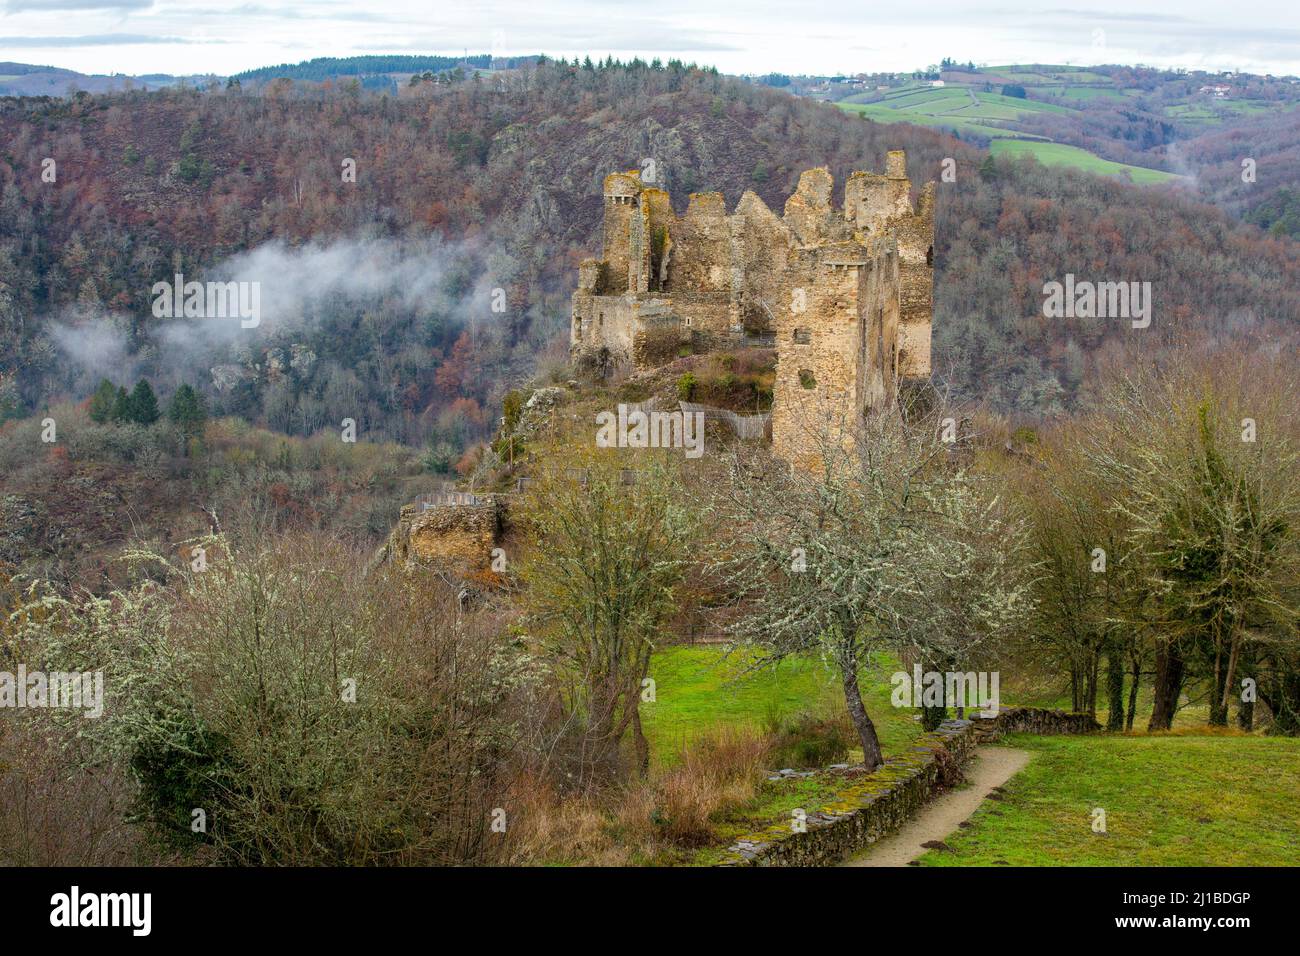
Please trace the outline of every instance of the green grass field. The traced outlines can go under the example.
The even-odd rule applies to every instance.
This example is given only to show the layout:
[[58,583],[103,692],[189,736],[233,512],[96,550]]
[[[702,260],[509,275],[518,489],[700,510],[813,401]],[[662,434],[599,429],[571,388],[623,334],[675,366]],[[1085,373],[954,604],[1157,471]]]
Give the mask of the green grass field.
[[[1295,801],[1300,789],[1300,741],[1294,739],[1238,736],[1128,736],[1040,737],[1014,734],[1004,742],[1033,752],[1032,762],[1006,785],[1004,801],[986,801],[971,819],[972,827],[958,831],[945,841],[955,852],[929,850],[920,860],[922,866],[1040,865],[1045,866],[1263,866],[1300,864],[1300,812]],[[1104,809],[1106,833],[1093,832],[1093,810]]]
[[942,128],[993,139],[1022,136],[1027,135],[997,126],[984,124],[952,115],[932,116],[922,112],[896,109],[878,104],[859,104],[843,102],[837,104],[844,110],[860,114],[873,121],[884,123],[895,123],[904,122],[922,126]]
[[[804,711],[822,716],[843,713],[844,703],[838,672],[815,657],[792,658],[773,669],[745,674],[745,658],[727,658],[718,646],[672,646],[655,652],[649,673],[656,683],[656,703],[642,705],[644,727],[650,741],[653,769],[670,768],[684,743],[719,726],[746,726],[761,730],[773,713],[789,717]],[[764,784],[755,798],[716,821],[717,844],[660,863],[707,865],[715,861],[733,839],[788,819],[793,808],[811,810],[837,802],[837,780],[823,776]],[[860,678],[865,707],[875,724],[886,756],[900,752],[923,731],[912,710],[892,707],[890,677],[897,665],[883,656],[869,668],[863,668]],[[861,762],[860,747],[850,752],[848,762]]]
[[[1004,743],[1031,751],[1031,763],[1005,786],[1005,800],[984,802],[967,827],[945,840],[956,852],[930,851],[919,861],[926,866],[1061,865],[1183,866],[1198,865],[1292,865],[1300,862],[1300,740],[1235,734],[1203,735],[1204,709],[1193,704],[1180,711],[1175,735],[1011,736]],[[655,768],[671,767],[684,743],[721,726],[745,726],[761,730],[774,715],[841,713],[843,702],[837,673],[816,657],[793,658],[773,669],[746,673],[745,658],[727,658],[718,646],[671,646],[654,653],[650,672],[656,683],[656,702],[642,707]],[[837,801],[834,778],[817,777],[764,784],[756,798],[716,821],[717,843],[663,862],[704,866],[716,860],[729,841],[786,819],[796,806],[810,811]],[[891,707],[889,677],[896,665],[883,656],[863,672],[863,698],[880,734],[886,755],[898,753],[922,732],[913,711]],[[1013,695],[1016,703],[1059,707],[1062,702],[1025,689]],[[1149,688],[1144,688],[1139,701],[1139,729],[1150,711]],[[1105,809],[1106,834],[1093,832],[1093,809]],[[860,760],[860,750],[847,759]]]
[[[961,86],[939,88],[916,86],[892,90],[875,100],[873,94],[860,94],[838,103],[840,107],[880,122],[912,122],[922,125],[940,126],[981,136],[994,137],[1009,135],[1001,125],[1035,112],[1069,112],[1068,108],[1057,105],[1004,96],[997,93],[976,92]],[[873,99],[868,102],[861,101],[864,97]]]
[[1101,175],[1119,175],[1126,172],[1136,184],[1147,184],[1177,181],[1181,178],[1171,173],[1118,163],[1103,159],[1083,149],[1062,144],[1038,141],[999,139],[990,144],[990,150],[994,155],[1018,157],[1027,154],[1033,156],[1045,165],[1065,165]]
[[[844,699],[837,671],[815,657],[792,658],[773,668],[745,674],[748,657],[726,657],[717,645],[667,647],[654,653],[649,674],[655,680],[656,702],[642,705],[645,732],[651,744],[652,762],[658,766],[670,765],[683,746],[699,734],[724,726],[746,726],[760,730],[772,716],[791,717],[803,711],[820,716],[844,712]],[[876,725],[886,754],[904,745],[921,732],[912,711],[891,707],[889,676],[895,665],[883,660],[881,665],[862,672],[862,692],[867,709]]]
[[723,726],[746,726],[760,729],[770,713],[790,714],[803,710],[822,713],[837,705],[838,684],[832,672],[818,660],[804,658],[788,660],[773,669],[745,674],[747,659],[725,657],[719,646],[672,646],[655,652],[648,675],[655,681],[656,701],[642,705],[644,728],[651,744],[652,760],[661,765],[672,762],[679,749],[701,733]]
[[[841,108],[877,122],[905,122],[949,129],[959,133],[989,138],[993,153],[1000,155],[1031,154],[1046,165],[1063,165],[1102,175],[1129,175],[1134,183],[1145,184],[1166,182],[1178,179],[1174,174],[1105,160],[1081,148],[1054,143],[1040,136],[1018,132],[1006,126],[1027,115],[1040,112],[1071,113],[1071,107],[973,90],[960,86],[947,86],[942,88],[908,87],[892,90],[873,102],[854,102],[859,96],[838,103]],[[1087,99],[1116,92],[1099,88],[1053,86],[1052,93],[1078,94],[1076,98]]]
[[1089,87],[1079,86],[1077,87],[1065,87],[1058,91],[1059,95],[1066,99],[1081,100],[1089,100],[1102,98],[1125,99],[1125,91],[1103,87]]

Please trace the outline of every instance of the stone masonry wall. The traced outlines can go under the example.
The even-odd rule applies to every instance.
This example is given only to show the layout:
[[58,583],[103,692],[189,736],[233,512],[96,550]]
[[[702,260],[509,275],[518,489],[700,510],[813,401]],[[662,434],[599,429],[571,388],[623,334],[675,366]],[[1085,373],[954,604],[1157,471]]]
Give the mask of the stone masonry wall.
[[[575,358],[596,359],[598,369],[655,367],[668,353],[656,345],[672,338],[672,325],[697,348],[726,347],[741,341],[744,333],[775,333],[778,371],[774,394],[773,452],[786,460],[816,468],[821,444],[844,442],[865,412],[885,405],[899,379],[928,376],[932,311],[934,190],[929,183],[914,210],[903,151],[891,151],[883,174],[855,171],[844,185],[842,206],[836,207],[833,178],[826,166],[804,171],[779,217],[754,192],[746,192],[730,216],[720,193],[694,193],[683,216],[676,216],[667,193],[642,182],[637,171],[607,175],[603,185],[605,213],[601,259],[583,260],[573,302],[571,351]],[[657,347],[643,347],[649,336]]]
[[1100,731],[1100,727],[1090,715],[1030,708],[1006,708],[996,717],[945,721],[935,732],[920,737],[908,753],[888,758],[883,767],[845,789],[837,803],[806,815],[806,832],[794,832],[787,821],[746,836],[729,847],[719,866],[833,866],[898,829],[940,790],[949,787],[979,745],[1007,733],[1072,734]]

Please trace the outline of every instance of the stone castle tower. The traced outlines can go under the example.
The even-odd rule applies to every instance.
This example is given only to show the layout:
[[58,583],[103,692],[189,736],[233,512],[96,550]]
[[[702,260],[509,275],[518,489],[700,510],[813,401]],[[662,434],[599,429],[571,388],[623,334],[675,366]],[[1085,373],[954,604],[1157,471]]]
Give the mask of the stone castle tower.
[[903,151],[889,152],[884,175],[854,171],[845,184],[842,208],[832,206],[833,179],[825,167],[804,171],[780,218],[753,192],[746,192],[729,216],[721,193],[692,193],[686,213],[677,217],[666,192],[643,184],[636,172],[610,174],[605,180],[602,258],[583,260],[573,299],[571,353],[604,366],[650,367],[662,360],[663,347],[686,342],[705,349],[773,341],[778,355],[772,418],[773,452],[798,465],[815,467],[823,441],[847,441],[860,416],[889,402],[899,381],[929,377],[933,278],[934,182],[926,184],[914,209]]

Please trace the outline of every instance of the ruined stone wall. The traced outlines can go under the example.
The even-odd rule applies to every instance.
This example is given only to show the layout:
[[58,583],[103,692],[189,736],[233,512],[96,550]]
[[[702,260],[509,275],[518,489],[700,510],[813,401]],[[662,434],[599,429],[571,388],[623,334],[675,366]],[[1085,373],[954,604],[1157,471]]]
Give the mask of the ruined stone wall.
[[1003,707],[995,717],[986,718],[977,713],[971,715],[974,729],[981,740],[997,739],[1006,733],[1022,732],[1044,735],[1067,735],[1100,732],[1102,727],[1090,714],[1040,708],[1018,707]]
[[574,297],[574,315],[575,331],[571,338],[571,347],[582,352],[596,353],[606,349],[610,361],[615,365],[631,363],[636,340],[643,326],[642,311],[646,310],[652,315],[663,312],[662,301],[651,300],[645,301],[630,296],[596,296],[579,294]]
[[606,285],[598,291],[607,294],[622,294],[630,289],[630,266],[633,219],[638,215],[637,195],[640,191],[639,173],[612,173],[604,180],[604,215],[602,235],[602,259],[606,264],[604,272]]
[[791,270],[797,268],[794,237],[788,225],[771,211],[756,194],[746,191],[730,221],[730,260],[733,327],[754,330],[774,329],[777,316],[790,306]]
[[887,759],[879,770],[863,777],[860,784],[847,788],[836,805],[806,815],[806,832],[794,832],[789,822],[779,823],[761,832],[744,836],[728,849],[719,866],[833,866],[900,828],[941,788],[960,782],[960,771],[976,748],[977,738],[968,720],[945,721],[937,730],[918,739],[908,753]]
[[672,310],[678,320],[680,325],[688,334],[692,333],[701,334],[719,339],[725,338],[730,333],[730,295],[724,291],[715,293],[680,293],[672,296]]
[[910,182],[906,176],[905,155],[902,151],[891,151],[888,155],[885,175],[861,171],[852,173],[845,185],[845,218],[854,224],[855,228],[866,233],[868,238],[875,238],[891,230],[891,220],[912,215],[910,199]]
[[812,245],[829,238],[832,228],[833,213],[831,202],[833,179],[827,167],[820,167],[802,172],[795,193],[788,198],[785,206],[783,220],[801,245]]
[[905,378],[929,377],[933,305],[934,185],[929,183],[923,190],[916,213],[891,224],[891,234],[897,238],[900,257],[899,295],[901,335],[899,375]]
[[899,342],[899,305],[897,295],[900,265],[896,245],[886,239],[881,245],[863,273],[860,301],[861,350],[858,362],[858,385],[855,397],[858,409],[879,408],[889,401],[896,371]]
[[494,496],[484,496],[477,505],[445,505],[422,510],[413,504],[401,508],[398,523],[385,546],[384,558],[460,574],[488,568],[502,528],[502,510],[500,502]]
[[650,367],[675,353],[670,349],[644,347],[651,338],[662,347],[674,334],[698,348],[726,347],[747,332],[775,332],[778,355],[773,417],[773,450],[782,457],[815,462],[813,434],[838,429],[830,440],[842,441],[865,410],[888,403],[898,378],[929,375],[933,269],[933,183],[926,187],[916,210],[912,208],[903,152],[888,154],[885,173],[854,172],[845,185],[842,208],[833,207],[833,178],[825,167],[805,171],[779,218],[753,192],[746,192],[730,217],[720,193],[693,194],[685,214],[675,217],[667,192],[643,186],[636,171],[606,176],[603,260],[584,260],[574,301],[571,347],[574,354],[599,353],[614,364]]
[[637,218],[637,236],[633,243],[633,248],[638,256],[635,290],[641,292],[661,291],[666,276],[662,265],[666,254],[671,261],[672,229],[676,218],[673,211],[669,194],[663,190],[652,188],[644,188],[639,196],[640,214]]
[[803,467],[818,467],[827,448],[850,441],[855,409],[859,404],[857,393],[862,331],[859,311],[863,266],[822,262],[814,250],[804,250],[800,257],[800,268],[790,270],[792,286],[776,321],[777,363],[774,390],[772,429],[774,454]]
[[730,226],[723,195],[719,193],[692,193],[686,213],[673,225],[664,290],[675,295],[716,293],[729,294],[731,281],[730,258]]

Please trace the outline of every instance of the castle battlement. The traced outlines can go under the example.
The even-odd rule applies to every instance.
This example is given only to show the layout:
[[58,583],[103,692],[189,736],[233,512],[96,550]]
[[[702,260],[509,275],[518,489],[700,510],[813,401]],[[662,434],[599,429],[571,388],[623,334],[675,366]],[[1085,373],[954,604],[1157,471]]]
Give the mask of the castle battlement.
[[891,151],[883,174],[857,170],[846,179],[840,207],[833,205],[834,181],[827,167],[805,170],[779,217],[751,190],[728,215],[722,193],[692,193],[686,212],[678,217],[666,192],[643,184],[637,171],[613,173],[605,178],[601,258],[582,261],[572,309],[571,353],[604,366],[651,367],[664,350],[650,347],[654,340],[689,342],[697,349],[728,348],[755,334],[776,337],[777,368],[772,421],[774,451],[792,461],[812,457],[805,420],[848,422],[889,400],[899,380],[929,377],[933,287],[934,182],[927,184],[914,208],[904,152]]

